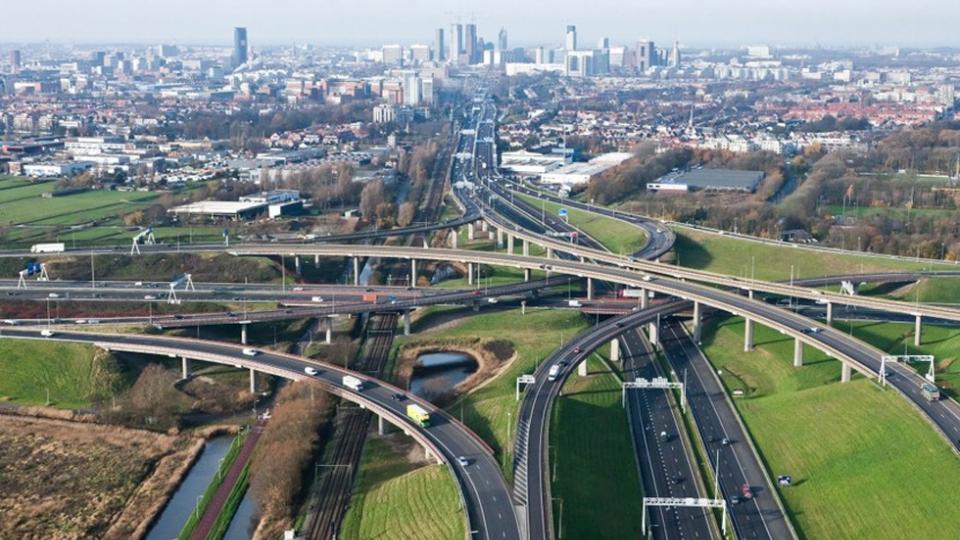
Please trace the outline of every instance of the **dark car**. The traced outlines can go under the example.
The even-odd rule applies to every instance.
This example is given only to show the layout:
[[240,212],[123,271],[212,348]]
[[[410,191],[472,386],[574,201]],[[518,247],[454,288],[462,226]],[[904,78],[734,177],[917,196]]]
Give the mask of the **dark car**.
[[399,393],[396,393],[392,394],[391,398],[396,401],[402,401],[406,399],[406,395]]

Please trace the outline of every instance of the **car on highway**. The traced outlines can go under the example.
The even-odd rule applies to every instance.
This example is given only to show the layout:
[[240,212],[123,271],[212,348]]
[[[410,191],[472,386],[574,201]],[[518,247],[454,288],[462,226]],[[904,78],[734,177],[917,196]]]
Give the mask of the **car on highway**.
[[50,292],[48,295],[49,298],[58,298],[61,296],[57,293]]
[[396,401],[403,401],[407,398],[404,394],[400,393],[395,393],[391,395],[391,399],[395,400]]
[[736,495],[734,495],[730,497],[730,503],[733,505],[739,504],[740,500],[740,497]]
[[558,378],[560,371],[560,365],[554,365],[550,367],[548,374],[548,381],[553,382]]
[[314,376],[318,375],[318,370],[312,367],[308,366],[304,368],[304,371],[307,375]]
[[819,334],[822,330],[821,328],[817,327],[810,327],[803,329],[802,333],[807,334]]
[[462,456],[458,456],[456,459],[458,464],[463,467],[467,467],[470,463],[470,462],[466,457]]
[[753,496],[752,491],[750,485],[745,483],[741,487],[741,496],[745,499],[751,499]]
[[155,300],[156,298],[155,296],[151,295],[144,295],[144,300]]
[[254,348],[243,348],[242,352],[245,356],[249,356],[251,357],[256,356],[260,353]]
[[471,295],[476,297],[478,296],[482,296],[482,291],[480,290],[474,290]]
[[727,437],[723,437],[721,441],[721,444],[724,446],[728,446],[733,442]]
[[621,321],[619,321],[616,323],[616,327],[618,328],[622,328],[626,325]]
[[582,351],[581,347],[578,346],[574,348],[573,353],[576,354],[580,354]]
[[54,332],[48,329],[44,329],[39,333],[44,337],[50,337],[54,336]]
[[19,323],[15,320],[11,319],[7,319],[3,320],[3,323],[7,325],[16,325]]

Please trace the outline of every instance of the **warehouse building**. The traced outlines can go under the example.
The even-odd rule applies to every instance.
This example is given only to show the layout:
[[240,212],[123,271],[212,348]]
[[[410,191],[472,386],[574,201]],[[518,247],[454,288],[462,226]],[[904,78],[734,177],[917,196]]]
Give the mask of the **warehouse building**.
[[754,192],[765,175],[762,171],[750,171],[740,170],[699,168],[687,171],[672,172],[646,185],[647,191],[685,192],[702,190],[711,191],[735,191],[749,193]]

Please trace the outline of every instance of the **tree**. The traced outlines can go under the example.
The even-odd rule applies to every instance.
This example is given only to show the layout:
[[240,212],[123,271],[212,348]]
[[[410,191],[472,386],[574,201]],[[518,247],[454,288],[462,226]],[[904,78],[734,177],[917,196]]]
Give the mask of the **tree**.
[[377,208],[386,202],[384,185],[382,180],[375,180],[365,185],[361,193],[360,200],[360,210],[364,218],[371,222],[376,218],[377,212]]
[[416,214],[416,209],[413,203],[407,201],[400,205],[397,217],[397,225],[401,227],[405,227],[411,224]]

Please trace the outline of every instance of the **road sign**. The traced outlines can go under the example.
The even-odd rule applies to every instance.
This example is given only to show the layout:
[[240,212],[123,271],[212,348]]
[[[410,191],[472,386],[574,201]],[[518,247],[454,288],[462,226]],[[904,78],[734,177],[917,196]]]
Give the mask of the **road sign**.
[[521,384],[527,385],[535,383],[536,381],[534,376],[529,374],[525,374],[517,377],[516,381],[515,400],[519,402],[519,389]]

